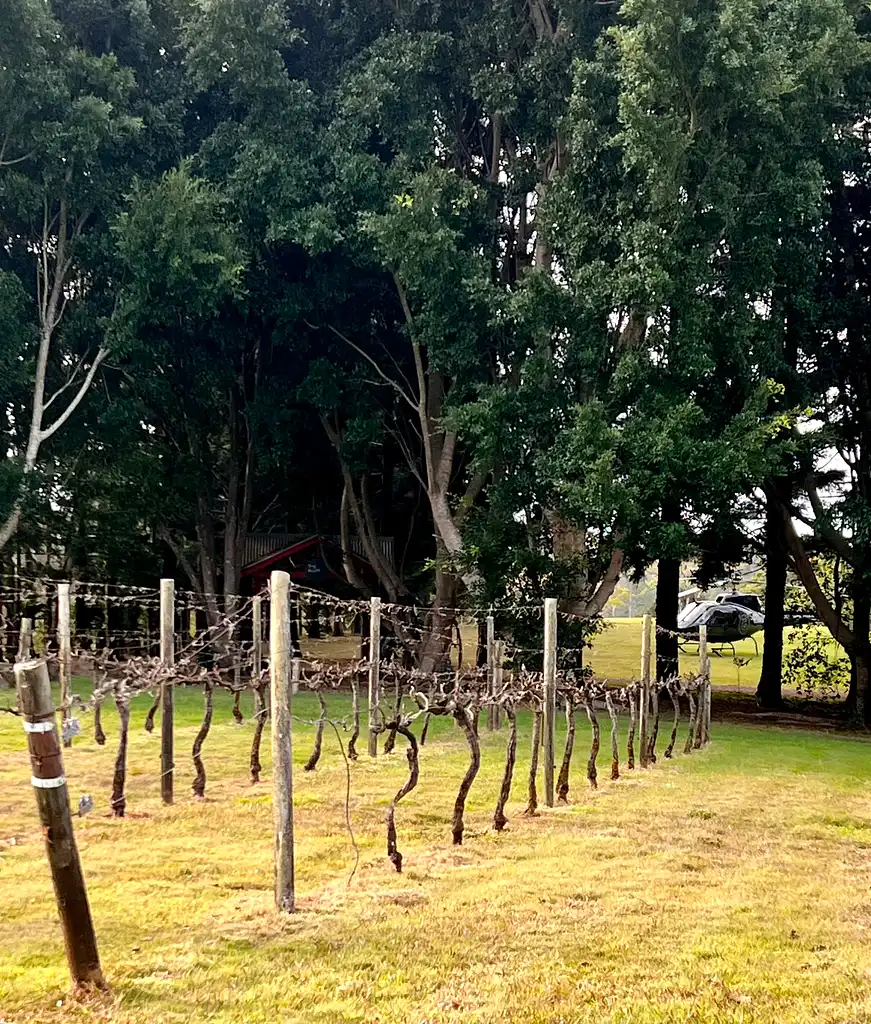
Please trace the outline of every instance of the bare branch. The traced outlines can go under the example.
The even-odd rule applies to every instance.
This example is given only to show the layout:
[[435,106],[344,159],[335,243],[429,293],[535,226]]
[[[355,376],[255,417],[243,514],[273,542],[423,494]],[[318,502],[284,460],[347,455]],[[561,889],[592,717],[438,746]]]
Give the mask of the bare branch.
[[75,381],[78,376],[85,361],[84,355],[78,362],[67,382],[52,395],[43,405],[43,412],[47,411],[57,398],[65,392]]
[[67,407],[51,426],[40,431],[40,440],[44,441],[50,438],[65,424],[81,403],[90,388],[99,367],[108,354],[106,349],[101,348],[97,353],[77,393],[71,400]]
[[846,539],[833,528],[828,512],[823,505],[819,492],[810,475],[805,479],[805,487],[815,518],[814,522],[803,521],[816,530],[819,534],[833,550],[848,562],[853,559],[854,553]]
[[[408,393],[401,387],[399,383],[387,375],[375,359],[363,349],[331,324],[326,324],[327,328],[365,359],[375,370],[385,383],[392,387],[413,410],[417,411],[417,405]],[[305,324],[317,331],[317,326],[306,320]]]

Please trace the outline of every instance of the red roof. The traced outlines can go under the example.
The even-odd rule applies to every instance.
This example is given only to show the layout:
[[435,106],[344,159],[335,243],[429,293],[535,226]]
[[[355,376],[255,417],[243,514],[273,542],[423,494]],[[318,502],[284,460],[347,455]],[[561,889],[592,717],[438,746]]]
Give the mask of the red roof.
[[[259,576],[276,564],[285,561],[294,561],[297,556],[313,549],[321,550],[325,544],[340,551],[339,546],[329,539],[316,534],[273,552],[257,561],[244,567],[241,572],[241,577]],[[352,552],[348,554],[357,564],[371,569],[371,564],[365,559]],[[331,575],[344,582],[344,577],[333,571],[327,562],[327,568]],[[299,575],[305,576],[304,568]]]

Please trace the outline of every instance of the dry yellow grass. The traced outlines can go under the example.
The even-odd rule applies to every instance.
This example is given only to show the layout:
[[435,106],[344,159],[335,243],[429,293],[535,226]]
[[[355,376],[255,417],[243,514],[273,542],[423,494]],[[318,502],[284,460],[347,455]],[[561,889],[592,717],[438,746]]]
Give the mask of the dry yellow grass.
[[[867,871],[871,844],[868,741],[846,736],[720,725],[711,749],[587,791],[582,774],[589,732],[580,726],[571,806],[521,818],[528,753],[528,722],[524,721],[509,832],[487,831],[501,772],[503,736],[484,736],[483,769],[471,792],[466,846],[451,848],[448,825],[455,788],[466,764],[466,748],[450,723],[441,723],[422,752],[422,784],[398,807],[397,824],[407,872],[396,876],[384,856],[383,812],[405,773],[402,753],[353,765],[351,811],[361,850],[361,868],[348,886],[351,852],[343,821],[344,767],[329,731],[318,771],[302,773],[312,734],[305,726],[295,732],[298,915],[282,919],[273,912],[269,789],[246,784],[250,723],[236,727],[222,698],[204,755],[209,776],[206,802],[191,799],[189,751],[200,701],[194,692],[179,695],[177,804],[162,808],[157,791],[158,738],[143,733],[144,702],[135,711],[130,756],[129,819],[106,818],[115,733],[114,717],[106,715],[107,748],[81,738],[66,759],[73,797],[92,791],[98,806],[76,826],[111,997],[70,1000],[62,950],[19,722],[0,714],[0,1019],[31,1024],[66,1022],[262,1024],[568,1022],[575,1024],[855,1024],[871,1021],[871,885]],[[308,695],[296,704],[303,716],[315,712]],[[330,712],[344,711],[343,698],[333,698]]]

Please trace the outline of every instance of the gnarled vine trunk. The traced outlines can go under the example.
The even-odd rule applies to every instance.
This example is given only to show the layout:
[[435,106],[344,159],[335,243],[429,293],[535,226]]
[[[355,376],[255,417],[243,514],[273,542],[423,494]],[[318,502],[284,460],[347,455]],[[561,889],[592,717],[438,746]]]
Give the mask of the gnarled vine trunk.
[[203,721],[194,742],[192,750],[192,757],[196,773],[192,785],[193,796],[203,799],[206,783],[206,774],[201,755],[202,747],[209,732],[213,713],[213,688],[211,683],[206,683],[204,689],[204,699],[205,705]]
[[130,713],[129,698],[125,695],[119,695],[116,690],[115,701],[119,719],[119,743],[114,768],[112,794],[110,802],[113,816],[118,817],[124,817],[126,808],[125,786],[126,782],[126,766]]
[[504,812],[510,793],[516,761],[517,739],[517,726],[515,709],[510,703],[506,703],[505,708],[506,715],[509,721],[509,736],[506,751],[506,763],[499,795],[494,815],[494,830],[502,831],[507,822]]
[[454,845],[461,845],[463,840],[465,803],[469,792],[480,767],[480,746],[478,738],[473,728],[471,718],[465,708],[458,708],[453,711],[453,716],[465,734],[470,751],[470,763],[459,788],[455,803],[452,824],[452,835]]
[[322,692],[318,689],[317,694],[320,707],[320,715],[317,721],[315,739],[312,752],[308,760],[304,766],[304,771],[309,772],[315,769],[321,756],[324,728],[326,720],[327,710],[324,698]]
[[266,683],[253,686],[254,717],[255,725],[249,762],[251,783],[254,784],[259,783],[262,766],[260,760],[260,752],[263,733],[268,712],[266,700]]
[[591,748],[587,766],[587,775],[590,785],[593,790],[597,790],[597,768],[596,763],[600,747],[600,732],[598,720],[592,704],[592,700],[584,698],[584,706],[592,728],[592,737]]
[[566,715],[567,731],[564,752],[557,783],[557,796],[560,803],[568,803],[569,781],[575,734],[575,709],[574,704],[570,696],[566,694]]
[[387,726],[390,733],[395,736],[397,732],[408,741],[407,756],[409,768],[409,775],[406,781],[391,801],[386,814],[387,836],[387,851],[388,857],[398,873],[401,873],[403,858],[401,853],[398,849],[395,822],[395,809],[397,804],[416,787],[419,779],[419,761],[417,740],[407,727],[396,721]]
[[684,753],[689,754],[692,752],[695,735],[696,711],[696,704],[692,694],[688,690],[687,694],[689,705],[689,722],[687,738],[684,748]]
[[351,678],[352,696],[352,721],[353,725],[352,734],[349,740],[347,753],[350,760],[355,761],[359,758],[356,748],[356,743],[360,734],[360,707],[359,684],[355,674]]
[[628,692],[628,702],[630,721],[627,742],[627,765],[630,770],[633,770],[635,766],[635,736],[637,719],[636,702],[635,693],[630,689]]
[[672,701],[674,713],[673,725],[669,743],[664,753],[665,759],[671,759],[678,735],[680,716],[680,709],[679,698],[675,690],[675,683],[668,684],[667,689]]
[[537,788],[537,777],[541,740],[542,712],[539,708],[534,711],[531,757],[528,780],[528,802],[524,814],[528,816],[534,816],[537,812],[538,803]]
[[619,779],[619,758],[618,735],[618,719],[616,709],[610,692],[606,690],[605,695],[605,701],[611,724],[611,751],[612,755],[611,762],[611,779],[615,781]]

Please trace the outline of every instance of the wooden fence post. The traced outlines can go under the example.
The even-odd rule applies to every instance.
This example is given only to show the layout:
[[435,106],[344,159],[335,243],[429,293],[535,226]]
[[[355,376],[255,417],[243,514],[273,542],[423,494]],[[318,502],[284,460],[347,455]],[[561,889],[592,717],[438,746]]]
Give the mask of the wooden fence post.
[[[498,694],[502,691],[504,676],[505,642],[501,640],[494,642],[494,671],[493,676],[494,690],[494,694]],[[497,728],[501,728],[501,707],[497,706],[497,720],[496,724]]]
[[707,638],[707,626],[701,625],[699,632],[699,663],[700,673],[703,679],[702,688],[700,713],[701,731],[701,744],[706,745],[710,740],[711,687],[710,671],[711,667]]
[[262,635],[262,599],[259,595],[252,598],[252,675],[256,686],[262,667],[263,652]]
[[26,661],[30,659],[31,655],[33,624],[32,619],[28,618],[22,618],[20,622],[19,643],[17,661]]
[[544,747],[544,775],[545,803],[549,808],[554,806],[555,733],[556,715],[556,672],[557,650],[557,600],[553,598],[546,598],[544,608],[544,639],[543,684],[544,705],[543,709]]
[[44,660],[38,659],[14,664],[14,674],[31,760],[31,782],[35,792],[64,938],[67,959],[74,986],[105,988],[105,982],[102,974],[85,884],[73,831],[68,795],[47,667]]
[[711,738],[712,691],[711,668],[710,655],[706,657],[706,707],[705,730],[705,745],[710,744]]
[[641,682],[639,700],[640,764],[642,768],[647,768],[649,763],[647,730],[648,726],[648,711],[651,676],[651,616],[647,614],[643,617],[641,663]]
[[270,631],[270,669],[272,728],[274,846],[275,864],[275,903],[278,910],[291,913],[295,910],[292,767],[292,725],[290,679],[289,675],[290,661],[289,573],[274,570],[271,574]]
[[[167,677],[161,685],[161,794],[163,803],[169,805],[173,803],[174,773],[174,691],[172,682]],[[168,668],[174,666],[174,579],[161,579],[160,586],[160,659],[164,667]]]
[[[489,614],[486,619],[486,652],[487,674],[487,692],[491,701],[495,693],[496,681],[495,652],[495,617]],[[487,723],[488,730],[492,731],[498,727],[497,714],[497,709],[491,702],[488,706]]]
[[[62,724],[64,727],[71,716],[70,700],[72,694],[71,687],[71,655],[70,584],[61,582],[58,586],[58,634],[59,656],[59,677]],[[67,728],[62,728],[63,742],[64,747],[72,747],[72,736],[68,734]]]
[[368,752],[370,756],[377,756],[378,725],[380,694],[380,669],[381,599],[373,596],[370,601],[369,681],[369,689],[368,693],[369,715]]

